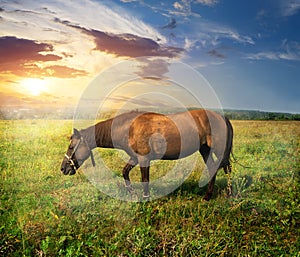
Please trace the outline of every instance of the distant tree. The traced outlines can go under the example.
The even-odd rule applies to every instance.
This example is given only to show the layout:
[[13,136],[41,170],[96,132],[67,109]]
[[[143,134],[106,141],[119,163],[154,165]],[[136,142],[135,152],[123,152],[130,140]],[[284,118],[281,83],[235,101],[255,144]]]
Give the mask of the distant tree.
[[300,114],[292,114],[292,120],[300,121]]

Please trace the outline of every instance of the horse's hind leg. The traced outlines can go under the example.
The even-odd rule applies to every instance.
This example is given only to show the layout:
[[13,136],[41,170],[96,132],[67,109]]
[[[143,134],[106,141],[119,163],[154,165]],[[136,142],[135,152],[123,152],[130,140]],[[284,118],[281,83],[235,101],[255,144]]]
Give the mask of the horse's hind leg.
[[215,173],[212,177],[209,183],[207,191],[203,199],[208,201],[209,200],[210,200],[213,194],[213,191],[216,178],[217,173]]
[[122,172],[125,183],[125,187],[131,192],[133,190],[131,184],[129,176],[129,173],[132,168],[136,166],[137,162],[137,161],[132,158],[130,158],[130,159],[126,165],[124,167]]
[[202,156],[207,167],[209,173],[211,177],[208,187],[207,191],[204,197],[204,200],[210,200],[210,199],[212,196],[215,182],[217,173],[217,171],[215,168],[214,161],[212,157],[212,155],[210,155],[211,148],[207,145],[205,144],[206,145],[202,145],[199,151]]

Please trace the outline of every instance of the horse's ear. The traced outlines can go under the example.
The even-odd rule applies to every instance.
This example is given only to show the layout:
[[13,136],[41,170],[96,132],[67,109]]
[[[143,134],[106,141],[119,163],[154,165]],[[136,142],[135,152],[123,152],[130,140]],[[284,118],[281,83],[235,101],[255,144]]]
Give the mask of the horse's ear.
[[76,136],[80,136],[80,132],[75,128],[73,130],[73,134]]

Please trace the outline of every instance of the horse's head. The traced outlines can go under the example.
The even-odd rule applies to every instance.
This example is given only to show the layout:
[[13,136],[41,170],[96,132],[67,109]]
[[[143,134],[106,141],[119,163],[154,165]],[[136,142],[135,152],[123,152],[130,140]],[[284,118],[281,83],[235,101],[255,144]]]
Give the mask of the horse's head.
[[[92,152],[86,141],[83,137],[78,130],[74,129],[74,132],[70,139],[70,143],[67,151],[61,165],[61,172],[66,175],[73,175],[75,174],[77,170],[82,164],[92,153]],[[93,163],[94,165],[93,157],[92,155],[92,158]]]

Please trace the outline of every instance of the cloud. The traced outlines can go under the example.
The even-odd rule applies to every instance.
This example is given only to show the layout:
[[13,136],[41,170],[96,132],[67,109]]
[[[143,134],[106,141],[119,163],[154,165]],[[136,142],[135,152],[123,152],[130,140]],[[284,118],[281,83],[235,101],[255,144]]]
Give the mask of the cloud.
[[189,16],[200,17],[200,15],[199,14],[192,11],[193,10],[192,5],[195,4],[201,4],[207,6],[211,6],[211,7],[217,4],[219,2],[216,0],[180,0],[182,1],[178,1],[174,2],[173,6],[175,10],[169,10],[169,13],[174,15],[187,17]]
[[[73,0],[75,1],[52,0],[47,2],[30,0],[26,0],[26,5],[18,1],[6,1],[1,7],[1,16],[3,20],[0,25],[1,31],[4,35],[12,35],[18,38],[24,38],[33,39],[39,42],[46,42],[55,46],[53,54],[63,57],[63,62],[79,69],[88,69],[91,73],[95,72],[96,67],[95,60],[98,64],[104,62],[108,63],[108,60],[116,61],[116,60],[103,54],[100,61],[101,56],[93,51],[94,43],[90,38],[91,34],[98,31],[106,34],[106,39],[116,39],[121,47],[127,44],[130,48],[130,42],[139,47],[139,55],[143,54],[140,43],[152,47],[150,54],[159,50],[160,54],[171,56],[171,52],[175,52],[178,50],[165,47],[168,40],[153,27],[147,24],[116,4],[112,3],[105,5],[103,2],[87,0]],[[91,32],[84,34],[79,30],[58,21],[63,21],[68,20],[72,24],[80,24],[81,28],[86,28]],[[121,56],[124,51],[120,53],[114,48],[111,53]],[[107,41],[103,52],[109,52],[109,46]],[[96,41],[97,36],[93,36],[95,42],[98,43],[97,48],[102,50],[98,40]],[[123,40],[130,35],[130,40]],[[88,68],[84,66],[83,63],[87,63]],[[99,15],[101,15],[101,19],[99,21]],[[146,52],[149,53],[148,47]]]
[[196,0],[195,3],[199,3],[207,6],[213,6],[217,4],[219,2],[216,0]]
[[168,57],[172,58],[177,56],[184,51],[183,49],[174,47],[162,46],[152,40],[148,38],[142,38],[132,34],[110,34],[95,30],[90,30],[92,31],[85,30],[87,34],[93,35],[96,45],[96,49],[108,53],[112,53],[118,56],[138,57],[145,56],[157,56]]
[[284,17],[287,17],[295,15],[299,12],[300,8],[300,0],[277,0],[279,1],[274,1],[265,9],[259,11],[256,18],[260,20],[266,19],[267,18],[276,19]]
[[164,29],[172,29],[176,28],[177,24],[176,26],[176,20],[173,18],[171,18],[170,22],[161,28]]
[[281,3],[281,12],[282,16],[292,16],[296,14],[297,14],[300,9],[300,0],[282,0]]
[[185,9],[185,7],[183,3],[175,2],[173,5],[175,9],[177,9],[181,11]]
[[166,78],[166,73],[170,72],[169,71],[169,63],[166,61],[160,58],[158,59],[146,58],[142,58],[144,59],[139,59],[140,63],[140,69],[137,74],[141,77],[147,79],[157,79],[162,80],[160,79]]
[[255,43],[253,39],[249,36],[245,35],[242,35],[233,29],[228,27],[225,27],[220,25],[210,24],[210,26],[206,29],[207,31],[212,33],[216,36],[220,38],[225,38],[241,43],[245,43],[254,45]]
[[0,107],[2,110],[8,108],[6,107],[10,107],[17,108],[15,107],[22,108],[30,108],[34,106],[37,107],[41,107],[42,105],[46,106],[50,104],[48,103],[56,104],[60,103],[60,105],[63,104],[64,99],[60,97],[45,93],[41,94],[38,98],[36,97],[29,96],[25,94],[20,93],[16,93],[12,94],[0,92]]
[[175,29],[169,35],[169,41],[173,43],[175,46],[184,48],[186,51],[201,50],[207,51],[216,46],[223,43],[228,44],[228,40],[233,42],[237,42],[241,44],[247,44],[254,45],[255,43],[254,39],[250,36],[246,35],[234,28],[220,23],[207,20],[200,16],[200,14],[195,12],[199,11],[199,5],[211,6],[211,7],[216,5],[220,2],[217,0],[179,0],[172,3],[157,4],[159,3],[147,4],[143,0],[140,4],[149,8],[155,13],[159,13],[163,16],[167,17],[170,19],[168,23],[160,28],[167,29]]
[[249,54],[244,58],[251,60],[282,60],[295,61],[299,61],[300,59],[300,58],[299,54],[288,53],[284,52],[260,52],[258,53],[253,54]]
[[210,56],[223,59],[225,58],[225,55],[224,55],[215,49],[213,49],[207,52]]
[[192,40],[188,38],[185,38],[184,41],[184,48],[186,51],[190,51],[195,45],[197,43],[197,39],[194,39]]
[[296,61],[300,61],[300,43],[298,42],[288,42],[287,40],[283,40],[279,50],[277,51],[269,51],[254,53],[249,54],[244,58],[251,60],[277,60]]
[[258,52],[260,53],[249,54],[245,57],[246,59],[253,60],[279,60],[279,56],[278,53],[270,52]]
[[114,34],[92,29],[88,29],[77,25],[72,24],[68,21],[61,21],[57,18],[56,21],[79,30],[88,35],[93,37],[96,46],[95,50],[98,50],[105,53],[114,54],[118,56],[134,57],[151,56],[156,56],[167,57],[171,58],[179,56],[183,51],[183,49],[175,47],[163,46],[159,44],[155,41],[149,38],[142,37],[128,33]]
[[[58,13],[56,17],[62,20],[67,19],[73,24],[79,24],[83,27],[115,34],[127,33],[136,35],[140,37],[145,37],[154,40],[159,40],[164,43],[166,43],[165,37],[158,32],[155,28],[145,23],[124,9],[112,2],[107,2],[107,6],[103,2],[105,1],[77,0],[71,1],[55,0],[53,5],[43,3],[43,6],[47,6]],[[99,21],[99,15],[101,15],[101,19]]]
[[178,1],[173,4],[173,10],[169,10],[169,14],[179,16],[183,16],[187,18],[188,17],[200,17],[200,15],[192,11],[192,6],[191,8],[192,1],[190,0],[180,0],[182,1]]
[[[53,46],[50,44],[35,42],[37,41],[21,38],[19,38],[8,36],[0,38],[0,72],[13,74],[19,76],[25,76],[29,77],[36,76],[67,77],[79,76],[86,75],[86,71],[79,70],[65,66],[56,65],[44,65],[51,62],[58,61],[62,59],[62,57],[54,54],[52,54],[53,50]],[[44,64],[43,68],[42,66],[37,64]]]
[[212,47],[214,50],[217,46],[224,45],[228,45],[234,43],[238,43],[244,45],[255,45],[255,41],[250,36],[244,35],[235,30],[234,28],[202,19],[190,22],[189,30],[189,34],[185,34],[185,28],[179,36],[183,37],[184,49],[189,52],[196,50],[199,51],[203,50],[207,52],[211,55],[217,54],[215,51],[211,52]]
[[[53,54],[48,53],[53,51],[53,46],[49,44],[34,42],[36,41],[26,39],[13,37],[10,36],[0,37],[0,54],[1,58],[0,65],[4,65],[8,63],[19,62],[23,63],[29,61],[56,61],[62,59],[61,57]],[[45,52],[48,54],[41,54],[41,52]]]
[[73,68],[65,66],[59,65],[52,65],[50,66],[46,66],[45,68],[41,69],[40,74],[42,74],[44,76],[62,78],[67,78],[74,77],[85,76],[89,74],[86,71]]
[[113,101],[114,102],[123,104],[125,103],[129,104],[128,103],[136,105],[139,107],[150,107],[154,108],[163,107],[170,107],[170,105],[166,103],[159,101],[158,101],[155,99],[151,99],[144,97],[138,98],[123,96],[117,96],[113,97],[106,97],[105,100]]

